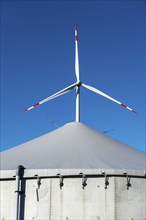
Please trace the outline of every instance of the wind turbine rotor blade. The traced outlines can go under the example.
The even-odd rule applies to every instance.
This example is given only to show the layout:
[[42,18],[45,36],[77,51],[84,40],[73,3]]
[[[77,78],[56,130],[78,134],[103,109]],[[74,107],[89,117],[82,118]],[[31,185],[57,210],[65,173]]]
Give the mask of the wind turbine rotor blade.
[[78,38],[77,29],[75,26],[75,72],[78,83],[80,80],[79,65],[78,49]]
[[77,84],[75,83],[67,87],[52,95],[39,102],[24,110],[24,112],[27,112],[32,109],[46,102],[51,100],[52,99],[56,98],[57,97],[65,94],[75,87],[76,87]]
[[99,95],[100,95],[114,102],[127,109],[135,113],[137,113],[137,112],[126,105],[122,103],[108,95],[101,91],[91,86],[87,85],[86,85],[82,83],[82,86],[85,87],[85,88],[90,90],[98,94]]
[[26,112],[27,112],[32,109],[46,102],[58,97],[59,96],[63,95],[68,92],[71,90],[69,90],[64,92],[63,92],[57,95],[54,95],[50,96],[43,100],[37,103],[25,110],[23,111]]

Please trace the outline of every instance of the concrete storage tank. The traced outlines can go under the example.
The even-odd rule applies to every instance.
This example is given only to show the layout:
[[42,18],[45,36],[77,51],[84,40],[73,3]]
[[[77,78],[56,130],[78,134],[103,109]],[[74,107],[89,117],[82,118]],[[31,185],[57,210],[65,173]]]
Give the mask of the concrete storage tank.
[[146,186],[145,163],[145,153],[144,153],[111,138],[94,130],[82,123],[73,122],[66,125],[40,137],[11,149],[5,151],[1,153],[1,213],[0,220],[16,219],[35,220],[46,220],[50,219],[57,220],[72,220],[76,219],[85,220],[146,220]]

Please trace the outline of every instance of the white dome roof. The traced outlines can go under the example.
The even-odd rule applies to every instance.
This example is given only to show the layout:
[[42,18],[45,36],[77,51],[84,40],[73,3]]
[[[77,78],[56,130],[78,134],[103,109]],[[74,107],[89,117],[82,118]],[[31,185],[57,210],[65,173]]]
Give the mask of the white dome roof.
[[113,139],[103,134],[98,132],[82,123],[71,122],[51,132],[25,143],[5,151],[1,153],[1,170],[12,170],[16,169],[18,165],[22,165],[28,169],[128,169],[145,170],[145,153],[135,149],[131,147]]

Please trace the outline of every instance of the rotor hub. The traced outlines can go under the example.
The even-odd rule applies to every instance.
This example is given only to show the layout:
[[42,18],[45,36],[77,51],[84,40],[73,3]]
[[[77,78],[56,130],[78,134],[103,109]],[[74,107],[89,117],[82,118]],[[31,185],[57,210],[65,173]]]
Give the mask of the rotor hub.
[[79,83],[78,81],[76,86],[79,87],[83,84],[82,83],[80,80]]

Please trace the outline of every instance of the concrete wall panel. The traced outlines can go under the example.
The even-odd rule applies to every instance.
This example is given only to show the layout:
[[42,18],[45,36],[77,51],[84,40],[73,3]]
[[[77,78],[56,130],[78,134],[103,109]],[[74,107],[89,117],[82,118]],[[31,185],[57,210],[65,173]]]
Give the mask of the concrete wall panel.
[[[59,178],[45,178],[41,179],[41,184],[38,189],[37,179],[23,179],[21,183],[22,191],[24,192],[20,197],[20,220],[75,220],[73,219],[85,220],[146,220],[146,215],[145,211],[146,199],[145,195],[146,191],[146,180],[141,178],[131,178],[130,181],[131,185],[127,191],[127,181],[126,177],[109,177],[109,185],[107,185],[107,189],[105,189],[105,177],[87,178],[87,185],[82,189],[82,177],[77,178],[71,177],[63,180],[64,185],[60,188],[60,183]],[[11,220],[15,219],[15,180],[9,180],[5,181],[1,181],[1,190],[0,188],[1,196],[1,214],[0,220]]]
[[15,198],[15,182],[13,181],[1,181],[0,184],[0,220],[11,220],[15,219],[15,202],[14,204]]
[[125,178],[116,178],[115,180],[116,190],[115,194],[116,194],[116,210],[117,216],[116,214],[117,219],[126,220],[124,219],[135,220],[145,220],[146,218],[146,179],[137,179],[131,178],[130,181],[131,186],[130,186],[128,190],[127,189],[127,185],[126,187],[127,182]]

